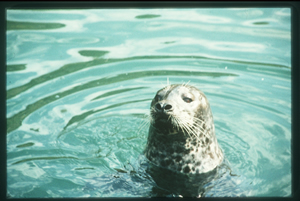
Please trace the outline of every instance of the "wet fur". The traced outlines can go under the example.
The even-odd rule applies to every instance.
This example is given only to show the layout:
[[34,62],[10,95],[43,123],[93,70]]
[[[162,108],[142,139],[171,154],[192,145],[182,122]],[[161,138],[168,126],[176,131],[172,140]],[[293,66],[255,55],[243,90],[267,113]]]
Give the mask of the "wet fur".
[[[214,170],[223,160],[223,154],[218,144],[215,134],[213,119],[209,103],[203,92],[196,88],[186,84],[181,85],[169,85],[158,91],[151,103],[150,112],[150,122],[148,139],[145,151],[145,155],[151,162],[160,167],[166,168],[177,172],[186,173],[204,173]],[[158,112],[156,104],[164,105],[168,104],[171,109],[163,112]],[[183,101],[186,98],[193,101],[189,102]]]

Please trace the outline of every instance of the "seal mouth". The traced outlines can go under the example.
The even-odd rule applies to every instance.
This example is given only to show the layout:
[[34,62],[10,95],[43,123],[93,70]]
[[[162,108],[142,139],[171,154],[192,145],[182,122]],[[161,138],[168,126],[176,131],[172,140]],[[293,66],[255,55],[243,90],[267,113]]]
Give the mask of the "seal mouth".
[[171,123],[171,118],[173,117],[169,114],[164,112],[158,112],[160,113],[156,113],[155,117],[155,121],[158,121],[167,123]]
[[154,113],[156,114],[152,117],[156,117],[153,119],[155,119],[153,123],[156,125],[154,126],[165,134],[172,134],[177,133],[177,130],[175,129],[175,125],[174,125],[172,120],[173,116],[170,114],[163,112],[159,112],[161,113]]

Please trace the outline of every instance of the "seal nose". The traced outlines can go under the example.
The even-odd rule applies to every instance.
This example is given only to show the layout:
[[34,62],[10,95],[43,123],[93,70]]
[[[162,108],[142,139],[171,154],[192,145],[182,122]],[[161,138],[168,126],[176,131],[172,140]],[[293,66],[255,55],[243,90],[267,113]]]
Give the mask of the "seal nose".
[[172,105],[167,103],[157,103],[155,106],[156,110],[160,112],[166,111],[170,111],[172,109]]

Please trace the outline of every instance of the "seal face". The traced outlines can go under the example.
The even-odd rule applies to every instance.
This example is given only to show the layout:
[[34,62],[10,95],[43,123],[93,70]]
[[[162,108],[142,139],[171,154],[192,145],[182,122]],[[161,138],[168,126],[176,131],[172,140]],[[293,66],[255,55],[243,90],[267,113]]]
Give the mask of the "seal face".
[[216,139],[212,113],[207,99],[203,92],[193,86],[187,85],[176,85],[170,85],[158,91],[151,103],[150,112],[151,117],[148,138],[146,148],[144,152],[145,156],[155,165],[179,172],[184,173],[205,173],[214,169],[223,162],[223,154]]

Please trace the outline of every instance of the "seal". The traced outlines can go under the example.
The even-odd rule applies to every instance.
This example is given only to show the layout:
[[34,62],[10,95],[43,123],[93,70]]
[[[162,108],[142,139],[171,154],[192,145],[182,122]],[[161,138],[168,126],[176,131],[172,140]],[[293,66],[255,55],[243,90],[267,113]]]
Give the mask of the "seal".
[[223,153],[218,144],[215,132],[213,118],[209,102],[203,92],[193,86],[182,84],[174,84],[165,87],[157,92],[151,103],[150,112],[150,124],[148,137],[146,146],[144,153],[147,159],[157,166],[162,167],[177,172],[188,174],[200,174],[209,172],[213,170],[222,163],[224,157]]

